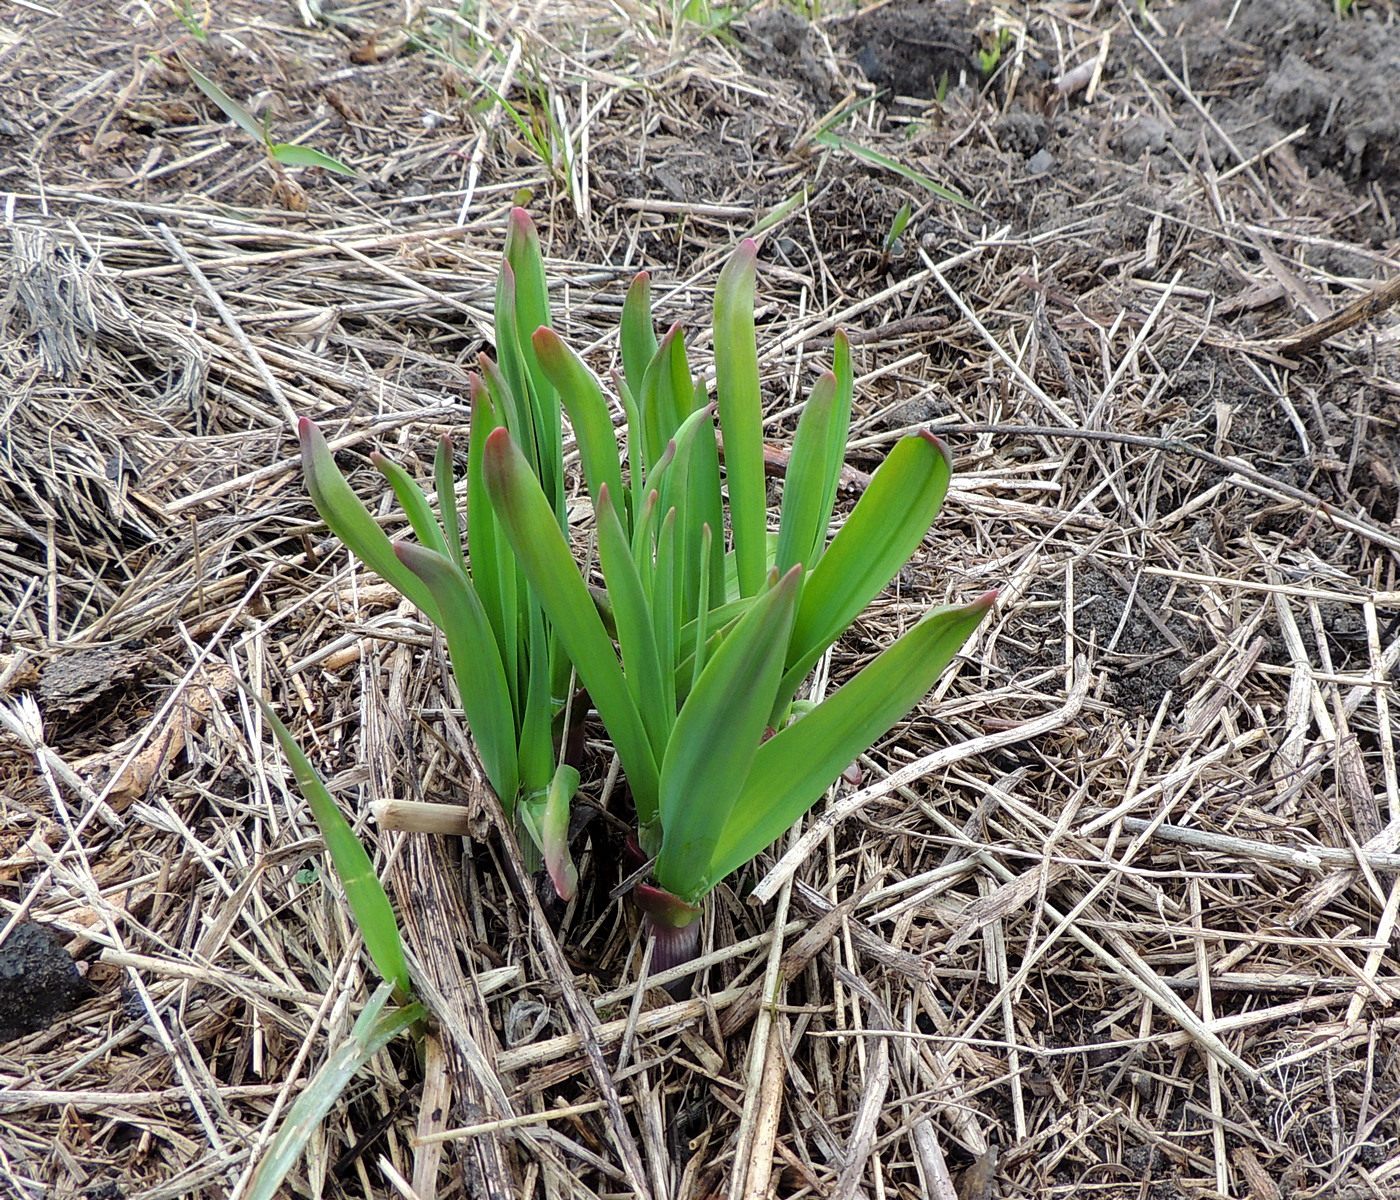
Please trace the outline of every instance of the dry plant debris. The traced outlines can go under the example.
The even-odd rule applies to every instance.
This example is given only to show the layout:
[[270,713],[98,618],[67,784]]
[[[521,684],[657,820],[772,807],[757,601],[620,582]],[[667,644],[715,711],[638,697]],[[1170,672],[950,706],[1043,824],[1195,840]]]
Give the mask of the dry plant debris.
[[[58,934],[92,994],[51,1025],[0,1045],[0,1186],[17,1198],[232,1196],[305,1079],[349,1030],[371,989],[309,818],[235,682],[271,693],[361,823],[402,911],[438,1036],[382,1054],[319,1132],[291,1194],[343,1197],[591,1196],[1376,1197],[1399,1195],[1400,795],[1391,704],[1400,642],[1400,318],[1383,304],[1400,270],[1396,9],[1385,0],[1279,0],[965,6],[902,0],[805,19],[771,4],[711,34],[648,6],[578,3],[505,6],[52,4],[17,0],[0,32],[0,446],[0,942],[30,921]],[[904,430],[933,425],[955,450],[958,488],[918,562],[826,665],[834,684],[930,600],[1002,585],[1000,612],[926,706],[761,869],[717,892],[704,977],[689,1001],[638,988],[644,951],[609,893],[620,880],[615,782],[601,753],[584,788],[597,813],[578,843],[586,887],[566,910],[542,908],[482,798],[439,648],[420,619],[333,550],[301,490],[289,414],[315,417],[355,471],[375,444],[425,468],[438,433],[463,426],[465,367],[490,338],[490,285],[507,207],[526,193],[545,234],[563,330],[605,370],[625,278],[648,266],[660,310],[699,328],[712,276],[737,238],[761,230],[769,434],[779,466],[800,390],[840,324],[857,334],[859,415],[848,462],[859,473]],[[283,130],[357,166],[357,181],[300,173],[296,206],[178,67],[177,50]],[[388,800],[465,805],[472,841],[378,831],[367,813]],[[904,175],[814,140],[833,115],[843,139],[902,164]],[[956,189],[975,211],[933,200],[912,171]],[[906,201],[915,215],[899,239],[884,236]],[[976,53],[1005,44],[987,82]]]

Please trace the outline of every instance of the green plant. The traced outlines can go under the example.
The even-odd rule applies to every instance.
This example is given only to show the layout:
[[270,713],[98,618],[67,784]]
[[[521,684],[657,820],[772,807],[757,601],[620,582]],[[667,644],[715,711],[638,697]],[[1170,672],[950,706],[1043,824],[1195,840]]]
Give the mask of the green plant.
[[1014,41],[1015,35],[1011,28],[1003,27],[996,30],[989,44],[978,51],[977,58],[980,73],[985,78],[990,77],[999,64],[1004,53]]
[[[484,448],[485,484],[505,537],[559,634],[618,752],[636,805],[641,853],[653,860],[652,878],[635,892],[657,941],[657,965],[683,961],[696,950],[701,901],[715,885],[770,844],[814,804],[849,763],[914,708],[990,608],[995,596],[930,612],[837,691],[799,714],[793,698],[813,666],[911,557],[941,507],[952,469],[945,449],[930,435],[911,435],[898,441],[835,536],[827,541],[852,408],[853,374],[848,342],[838,335],[833,366],[814,385],[795,434],[776,536],[768,531],[754,313],[756,245],[746,240],[720,274],[714,301],[716,404],[709,405],[702,381],[691,376],[680,329],[655,339],[645,275],[629,291],[621,329],[623,373],[617,385],[625,413],[630,481],[624,485],[613,447],[610,413],[598,381],[549,329],[533,334],[538,360],[557,388],[577,435],[584,475],[597,518],[598,556],[615,630],[606,627],[525,455],[508,430],[492,432]],[[727,549],[714,416],[723,434],[731,548]]]
[[465,521],[459,508],[451,439],[440,440],[433,469],[438,513],[408,473],[377,452],[370,459],[389,483],[418,541],[392,543],[340,471],[320,430],[305,418],[299,428],[305,479],[312,501],[332,532],[363,562],[415,604],[444,635],[461,701],[487,780],[523,833],[522,848],[538,847],[559,895],[572,898],[577,879],[567,842],[569,804],[578,785],[578,771],[561,760],[571,665],[502,536],[487,498],[483,475],[484,449],[492,430],[508,430],[522,450],[527,468],[545,500],[556,535],[562,538],[565,521],[561,417],[557,398],[525,332],[549,327],[548,293],[537,232],[527,214],[518,209],[513,213],[497,287],[495,317],[498,364],[483,355],[472,383]]
[[285,166],[302,167],[317,167],[350,177],[359,176],[355,170],[339,160],[315,148],[294,143],[273,141],[266,122],[261,121],[217,84],[182,58],[181,65],[198,88],[237,125],[262,146],[275,170]]

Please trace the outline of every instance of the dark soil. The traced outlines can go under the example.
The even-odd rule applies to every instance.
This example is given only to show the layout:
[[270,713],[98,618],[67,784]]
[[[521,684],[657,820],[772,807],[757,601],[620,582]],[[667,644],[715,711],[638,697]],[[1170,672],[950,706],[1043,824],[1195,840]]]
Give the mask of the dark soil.
[[33,921],[25,921],[15,927],[0,947],[0,1043],[8,1042],[32,1032],[48,1028],[64,1015],[78,1006],[90,993],[90,989],[55,933],[46,926]]

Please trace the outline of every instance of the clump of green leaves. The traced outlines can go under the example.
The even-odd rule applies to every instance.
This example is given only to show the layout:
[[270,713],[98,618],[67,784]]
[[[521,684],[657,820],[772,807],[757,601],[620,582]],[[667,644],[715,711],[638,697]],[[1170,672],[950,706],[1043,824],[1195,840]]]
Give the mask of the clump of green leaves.
[[576,768],[561,760],[571,667],[553,630],[504,538],[486,494],[484,475],[485,448],[494,430],[510,433],[545,507],[556,537],[562,538],[565,521],[562,428],[558,399],[525,331],[549,328],[548,294],[538,236],[527,213],[514,211],[497,286],[495,317],[498,363],[483,355],[472,386],[465,512],[459,507],[452,441],[440,440],[434,466],[436,509],[408,472],[378,453],[370,457],[393,491],[417,540],[392,543],[340,471],[322,434],[310,420],[300,422],[303,467],[310,498],[333,533],[362,561],[417,606],[444,635],[462,704],[487,780],[523,833],[522,847],[538,847],[559,895],[572,898],[578,877],[568,850],[569,805],[580,781]]
[[[757,246],[743,243],[719,276],[714,303],[716,402],[710,405],[702,379],[692,376],[680,329],[655,339],[645,276],[630,291],[622,322],[623,375],[617,385],[625,415],[630,481],[623,483],[607,404],[598,381],[549,329],[531,339],[572,420],[597,524],[598,556],[615,628],[605,626],[525,456],[508,429],[495,431],[485,443],[485,484],[506,539],[555,627],[617,749],[636,806],[641,849],[653,860],[652,879],[636,892],[658,938],[661,965],[693,954],[701,901],[715,885],[770,844],[813,805],[847,765],[914,708],[990,608],[994,596],[932,611],[835,692],[799,715],[793,701],[811,669],[914,553],[941,506],[952,471],[947,453],[931,435],[899,440],[835,536],[829,539],[854,391],[849,344],[838,335],[833,366],[813,386],[794,437],[776,536],[768,528],[754,303]],[[715,417],[725,445],[722,489]],[[724,544],[726,490],[730,545]]]

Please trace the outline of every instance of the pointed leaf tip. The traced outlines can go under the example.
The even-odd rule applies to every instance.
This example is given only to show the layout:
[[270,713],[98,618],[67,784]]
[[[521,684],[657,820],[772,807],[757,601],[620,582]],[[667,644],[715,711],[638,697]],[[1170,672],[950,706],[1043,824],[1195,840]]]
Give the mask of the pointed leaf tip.
[[534,225],[532,217],[526,209],[516,205],[511,211],[510,215],[511,223],[523,232],[528,232],[532,230]]
[[953,466],[952,456],[945,443],[930,431],[926,430],[920,430],[917,436],[921,437],[935,448],[943,458],[951,471]]

